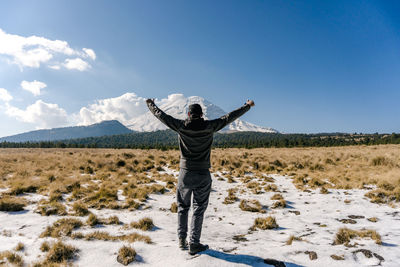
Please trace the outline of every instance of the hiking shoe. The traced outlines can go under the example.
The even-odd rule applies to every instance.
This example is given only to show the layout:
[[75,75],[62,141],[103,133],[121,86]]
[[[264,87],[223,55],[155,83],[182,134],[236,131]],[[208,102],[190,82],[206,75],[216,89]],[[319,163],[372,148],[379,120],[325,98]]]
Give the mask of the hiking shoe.
[[200,252],[207,250],[209,247],[208,245],[204,245],[200,243],[191,243],[189,247],[189,253],[190,255],[194,255]]
[[182,250],[187,250],[188,248],[188,241],[187,243],[186,238],[179,238],[179,248]]

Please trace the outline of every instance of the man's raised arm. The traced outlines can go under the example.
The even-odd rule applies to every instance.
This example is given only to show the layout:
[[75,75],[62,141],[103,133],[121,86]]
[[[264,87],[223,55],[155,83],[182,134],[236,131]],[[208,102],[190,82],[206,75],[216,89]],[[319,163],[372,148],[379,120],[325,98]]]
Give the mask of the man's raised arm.
[[225,115],[218,119],[212,120],[211,122],[213,126],[215,132],[220,130],[230,123],[232,122],[241,116],[248,111],[251,107],[255,105],[253,100],[247,100],[247,102],[241,107]]
[[181,123],[181,120],[176,119],[169,115],[164,112],[155,105],[154,100],[155,99],[148,99],[147,98],[146,103],[149,109],[153,114],[156,117],[163,123],[170,128],[175,131],[178,131],[179,128]]

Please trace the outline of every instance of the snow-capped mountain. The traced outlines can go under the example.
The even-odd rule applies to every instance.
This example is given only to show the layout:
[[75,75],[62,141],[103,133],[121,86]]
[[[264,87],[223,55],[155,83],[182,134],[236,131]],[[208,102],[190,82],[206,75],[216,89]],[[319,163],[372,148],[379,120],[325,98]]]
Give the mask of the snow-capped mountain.
[[[219,107],[201,97],[197,96],[185,97],[181,94],[168,95],[168,98],[155,102],[163,111],[172,116],[179,119],[185,119],[187,116],[187,111],[190,104],[197,103],[201,105],[202,107],[205,119],[215,119],[221,117],[227,113]],[[130,120],[126,125],[129,128],[135,131],[144,132],[168,129],[167,127],[152,115],[150,111]],[[223,129],[222,132],[250,131],[272,133],[278,133],[275,129],[260,126],[238,119]]]

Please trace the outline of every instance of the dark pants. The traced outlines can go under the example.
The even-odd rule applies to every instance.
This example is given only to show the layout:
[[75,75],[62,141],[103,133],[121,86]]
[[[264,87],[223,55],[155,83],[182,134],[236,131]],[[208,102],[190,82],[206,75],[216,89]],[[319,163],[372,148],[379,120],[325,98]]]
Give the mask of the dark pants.
[[191,222],[191,228],[190,243],[199,243],[200,239],[204,214],[205,210],[207,209],[212,182],[210,173],[208,169],[202,170],[193,170],[181,169],[179,175],[177,193],[178,217],[178,238],[186,238],[188,229],[188,214],[191,204],[191,197],[193,193],[193,214]]

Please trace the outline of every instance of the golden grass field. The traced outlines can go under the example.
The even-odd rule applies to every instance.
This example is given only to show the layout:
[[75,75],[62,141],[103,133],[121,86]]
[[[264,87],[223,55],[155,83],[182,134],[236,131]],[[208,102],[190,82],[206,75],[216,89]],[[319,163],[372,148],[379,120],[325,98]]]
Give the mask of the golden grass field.
[[[84,199],[87,204],[92,207],[111,207],[116,196],[116,190],[123,189],[126,194],[132,201],[145,199],[147,194],[157,191],[163,191],[162,186],[146,186],[152,181],[144,173],[153,173],[152,178],[167,182],[167,187],[173,189],[176,183],[176,178],[168,174],[160,175],[158,171],[165,166],[174,169],[179,169],[179,151],[170,151],[126,149],[0,149],[0,188],[9,188],[6,195],[15,195],[27,192],[35,192],[42,194],[49,195],[52,200],[57,200],[61,193],[72,193],[71,197],[80,200]],[[368,188],[372,185],[376,185],[376,190],[371,190],[367,196],[373,201],[380,203],[388,203],[400,200],[400,145],[381,145],[379,146],[359,146],[316,148],[270,148],[248,149],[213,149],[212,154],[212,171],[223,171],[228,172],[228,179],[240,179],[246,172],[251,172],[255,175],[265,173],[276,173],[288,175],[293,177],[293,182],[300,189],[306,190],[321,187],[325,189],[334,188],[350,189],[355,188]],[[96,200],[103,198],[101,204]],[[80,187],[84,183],[87,187]]]
[[[177,181],[176,176],[161,171],[165,168],[179,170],[179,151],[175,150],[168,151],[129,149],[0,149],[0,211],[19,211],[29,204],[22,193],[36,193],[47,197],[37,203],[36,212],[44,216],[54,215],[89,216],[85,224],[89,226],[99,225],[121,224],[117,216],[106,218],[98,218],[87,209],[121,209],[131,210],[148,208],[146,201],[150,194],[174,194]],[[245,190],[254,194],[260,194],[264,192],[279,192],[272,179],[263,174],[275,174],[288,175],[298,190],[308,191],[319,189],[321,194],[328,193],[330,189],[365,189],[365,195],[374,203],[395,206],[400,200],[400,145],[381,145],[379,146],[359,146],[316,148],[269,148],[247,149],[213,149],[212,154],[212,171],[216,179],[232,183],[239,181],[245,185]],[[66,217],[57,221],[42,233],[41,237],[55,237],[67,236],[74,239],[97,240],[123,240],[131,242],[138,240],[148,243],[153,243],[149,236],[137,234],[121,235],[117,236],[102,232],[96,232],[84,235],[72,231],[82,226],[83,221]],[[47,244],[43,243],[44,251],[50,251],[45,261],[40,266],[54,266],[50,264],[69,260],[53,251],[62,251],[73,254],[73,248],[61,243]],[[359,232],[343,228],[338,233],[335,242],[346,245],[353,236],[369,237],[380,243],[380,236],[374,231]],[[274,217],[257,218],[251,229],[270,229],[279,227]],[[266,213],[259,201],[249,201],[242,199],[239,206],[244,211]],[[154,226],[150,217],[143,220],[126,224],[124,228],[134,228],[146,231]],[[237,195],[239,188],[231,187],[223,203],[229,205],[238,200]],[[284,208],[286,203],[281,194],[276,193],[270,198],[277,201],[270,208]],[[8,262],[19,261],[17,254],[10,252],[2,252],[0,258],[7,258]],[[120,253],[133,258],[136,252],[122,247]],[[122,205],[118,198],[118,194],[121,190],[125,200]],[[302,239],[292,235],[288,243]],[[170,211],[176,213],[176,204],[172,203]],[[252,172],[252,176],[244,175]],[[224,173],[223,177],[217,173]]]

